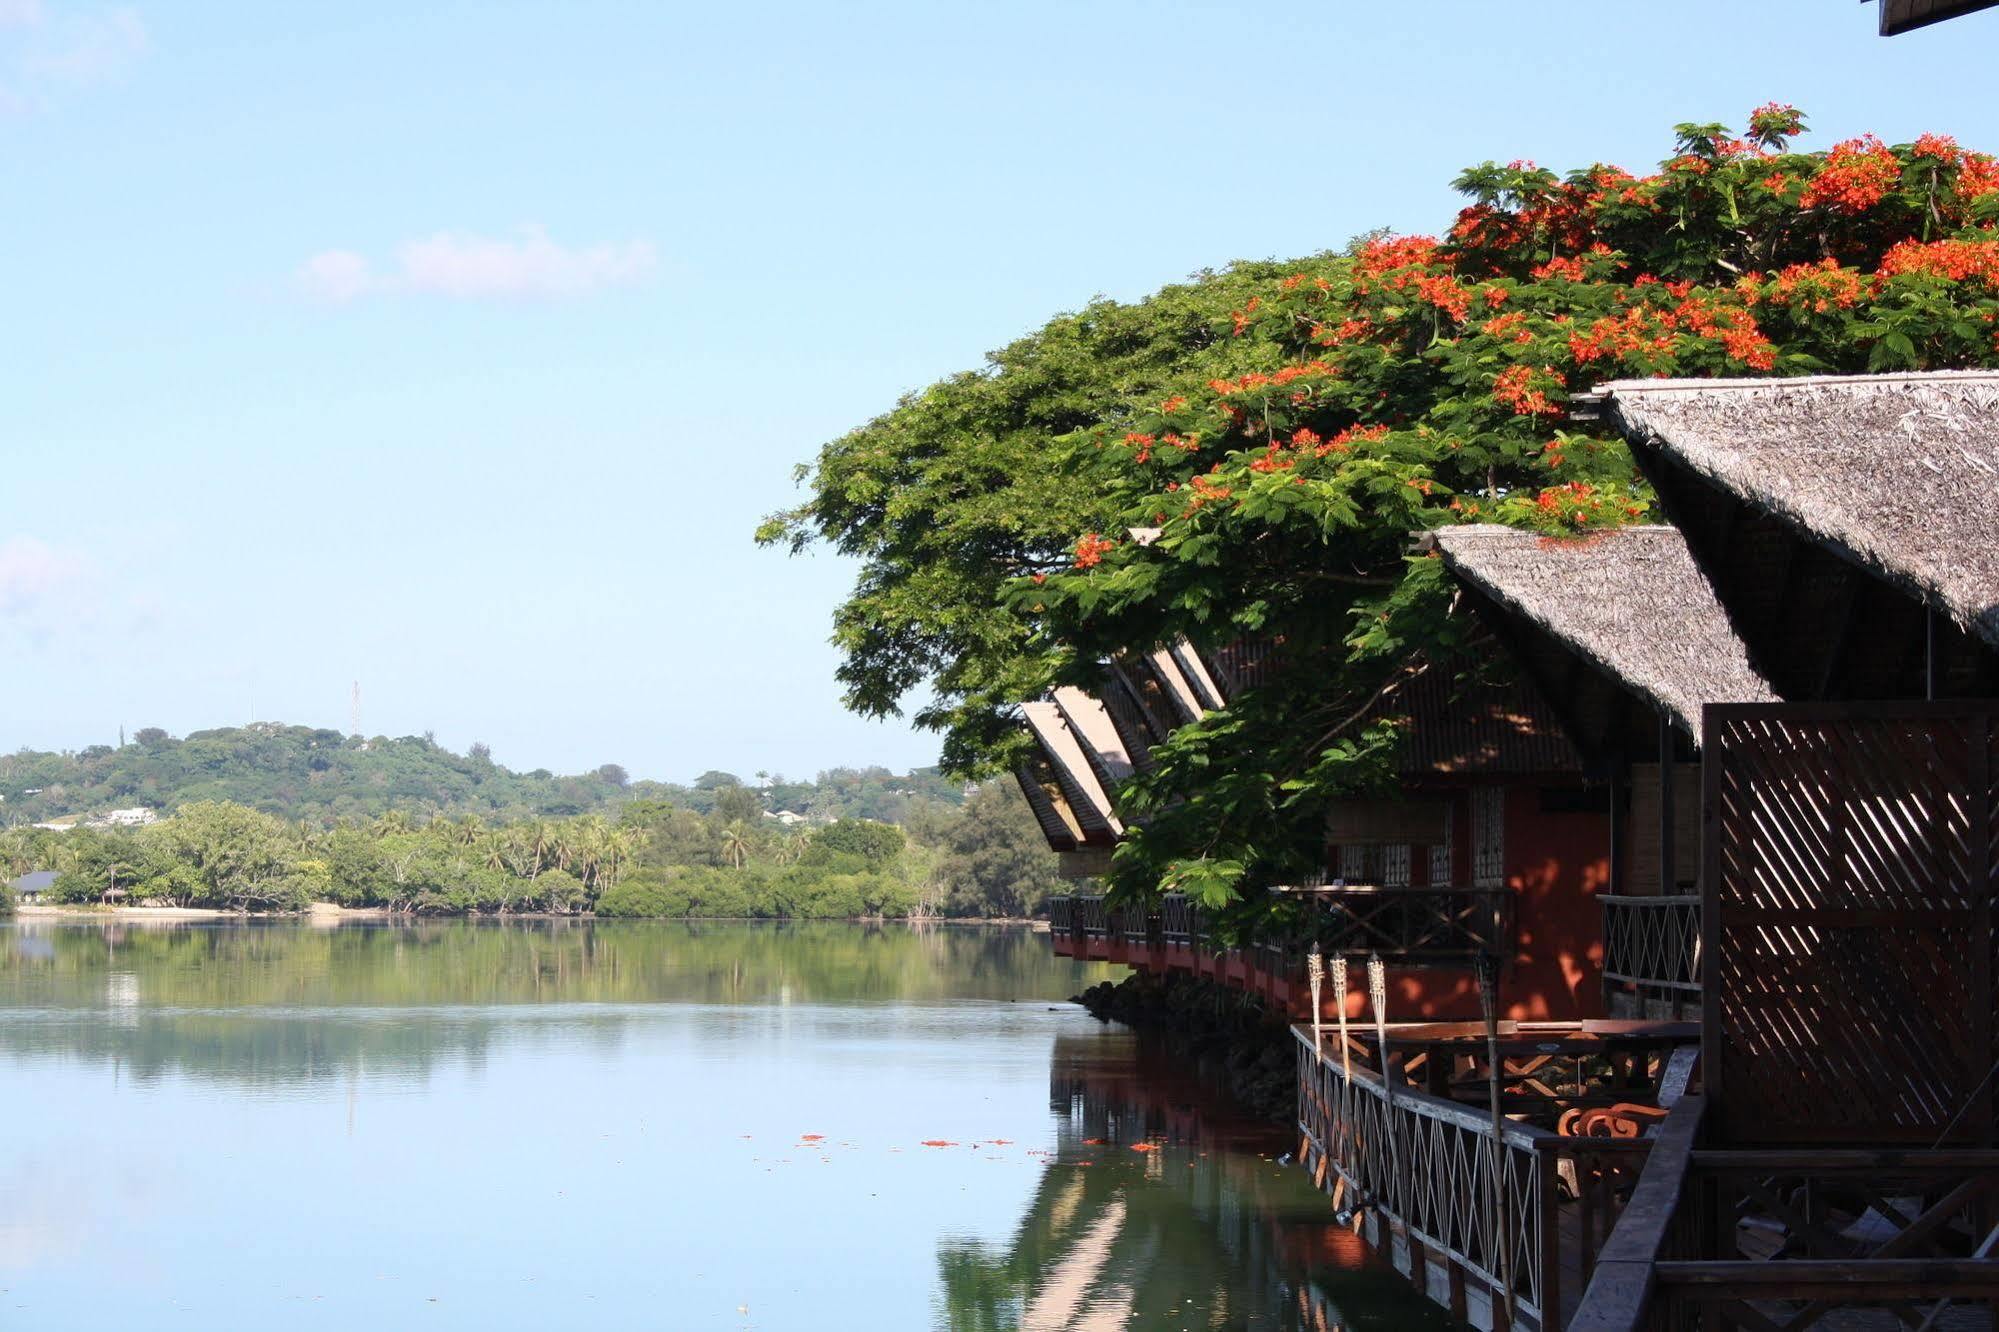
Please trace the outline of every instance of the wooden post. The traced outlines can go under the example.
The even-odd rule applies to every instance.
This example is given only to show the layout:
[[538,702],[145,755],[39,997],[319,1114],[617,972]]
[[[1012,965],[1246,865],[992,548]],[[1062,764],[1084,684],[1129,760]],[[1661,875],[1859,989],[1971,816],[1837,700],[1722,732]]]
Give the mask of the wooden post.
[[[1497,1269],[1501,1290],[1495,1293],[1495,1301],[1504,1305],[1508,1326],[1514,1323],[1513,1246],[1509,1229],[1503,1175],[1506,1169],[1505,1120],[1502,1105],[1503,1074],[1498,1045],[1498,1016],[1497,971],[1495,960],[1483,951],[1475,957],[1476,978],[1484,1019],[1488,1064],[1488,1092],[1490,1105],[1491,1165],[1489,1173],[1492,1189],[1487,1208],[1499,1258]],[[1543,1325],[1547,1326],[1550,1315],[1544,1308]],[[1559,1325],[1559,1309],[1553,1315]]]
[[1925,641],[1924,650],[1925,672],[1925,701],[1935,701],[1938,695],[1938,619],[1934,605],[1926,600],[1924,609],[1925,621]]
[[1659,812],[1660,816],[1659,893],[1666,895],[1677,893],[1677,880],[1675,822],[1675,770],[1674,758],[1676,746],[1673,724],[1667,710],[1659,710]]

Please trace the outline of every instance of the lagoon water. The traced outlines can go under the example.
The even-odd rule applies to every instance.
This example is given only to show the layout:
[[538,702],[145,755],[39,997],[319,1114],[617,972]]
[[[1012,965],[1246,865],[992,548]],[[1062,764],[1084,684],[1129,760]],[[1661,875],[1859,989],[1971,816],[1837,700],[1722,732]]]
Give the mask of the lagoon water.
[[1104,972],[1055,958],[1029,930],[979,927],[460,921],[394,925],[96,923],[27,918],[0,926],[0,1328],[235,1328],[1094,1329],[1442,1326],[1437,1312],[1365,1258],[1297,1168],[1278,1165],[1290,1134],[1234,1115],[1174,1058],[1064,1002]]

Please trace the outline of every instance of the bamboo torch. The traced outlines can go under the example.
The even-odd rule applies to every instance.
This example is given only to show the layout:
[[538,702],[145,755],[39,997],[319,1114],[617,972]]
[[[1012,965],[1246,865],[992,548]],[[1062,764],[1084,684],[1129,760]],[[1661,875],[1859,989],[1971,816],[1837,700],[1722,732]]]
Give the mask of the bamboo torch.
[[1319,944],[1315,941],[1307,960],[1307,966],[1312,1010],[1311,1021],[1315,1055],[1322,1055],[1322,1014],[1321,999],[1325,968]]
[[[1399,1155],[1399,1136],[1395,1110],[1395,1087],[1386,1044],[1386,1005],[1385,964],[1378,953],[1370,953],[1367,964],[1370,1002],[1377,1039],[1377,1063],[1384,1097],[1391,1164],[1391,1177],[1387,1194],[1397,1199],[1398,1187],[1403,1183]],[[1406,1208],[1399,1206],[1395,1209],[1397,1215],[1407,1216]]]
[[1475,971],[1486,1035],[1491,1132],[1491,1167],[1488,1172],[1491,1191],[1489,1209],[1498,1256],[1498,1273],[1502,1289],[1499,1293],[1505,1304],[1508,1328],[1514,1325],[1514,1286],[1512,1277],[1513,1237],[1508,1228],[1507,1195],[1503,1173],[1506,1165],[1505,1120],[1502,1106],[1503,1072],[1498,1044],[1497,968],[1491,955],[1481,950],[1475,957]]

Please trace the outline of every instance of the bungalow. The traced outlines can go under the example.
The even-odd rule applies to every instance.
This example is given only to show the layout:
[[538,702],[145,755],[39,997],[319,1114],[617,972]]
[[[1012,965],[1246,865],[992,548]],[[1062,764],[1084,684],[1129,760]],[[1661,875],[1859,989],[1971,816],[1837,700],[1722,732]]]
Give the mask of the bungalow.
[[28,872],[11,881],[11,886],[18,900],[25,904],[37,903],[52,889],[58,873],[50,870]]

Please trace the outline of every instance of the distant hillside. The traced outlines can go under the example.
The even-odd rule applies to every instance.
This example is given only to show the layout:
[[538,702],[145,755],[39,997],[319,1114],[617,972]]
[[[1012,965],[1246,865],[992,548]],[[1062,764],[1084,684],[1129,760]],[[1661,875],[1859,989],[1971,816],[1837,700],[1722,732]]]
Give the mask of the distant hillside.
[[[542,769],[520,774],[494,763],[481,744],[461,756],[423,737],[361,739],[325,729],[260,722],[250,726],[199,731],[181,740],[149,727],[123,747],[94,746],[73,754],[29,751],[0,756],[0,827],[135,806],[168,810],[191,801],[228,800],[284,817],[322,823],[398,810],[417,813],[492,817],[568,816],[605,810],[636,799],[666,800],[704,814],[713,807],[718,791],[745,784],[733,774],[711,770],[689,785],[629,780],[623,768],[610,763],[588,774],[561,777]],[[864,817],[900,823],[920,800],[962,801],[963,791],[928,769],[900,776],[881,768],[833,769],[810,783],[772,779],[762,796],[763,807],[825,818]]]

